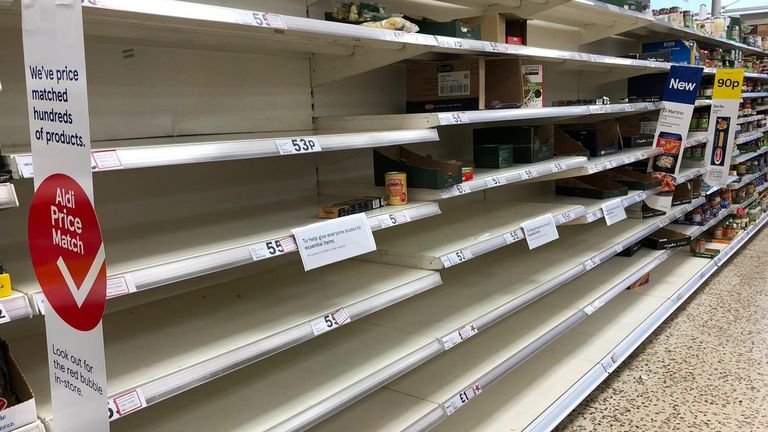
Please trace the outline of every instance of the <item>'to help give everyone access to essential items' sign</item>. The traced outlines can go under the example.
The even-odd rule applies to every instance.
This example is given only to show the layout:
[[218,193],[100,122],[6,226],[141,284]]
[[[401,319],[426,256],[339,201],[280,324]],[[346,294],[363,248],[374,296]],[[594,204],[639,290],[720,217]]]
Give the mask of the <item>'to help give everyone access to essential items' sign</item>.
[[36,191],[31,203],[28,224],[28,238],[30,254],[35,273],[46,300],[45,317],[49,375],[56,432],[104,432],[109,430],[106,391],[106,375],[101,321],[105,305],[107,278],[105,249],[93,203],[89,117],[82,23],[81,1],[73,0],[22,1],[22,25],[30,134]]

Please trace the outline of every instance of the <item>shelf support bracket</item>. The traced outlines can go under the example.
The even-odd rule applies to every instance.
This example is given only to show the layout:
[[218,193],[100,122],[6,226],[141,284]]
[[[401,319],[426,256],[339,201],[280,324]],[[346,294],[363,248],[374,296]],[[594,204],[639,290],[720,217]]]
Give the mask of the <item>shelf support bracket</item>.
[[596,24],[589,24],[579,29],[579,45],[584,45],[598,40],[617,35],[643,26],[646,24],[637,19],[630,21],[623,21],[613,20],[607,26],[606,23]]
[[429,52],[433,47],[420,45],[404,44],[403,48],[395,50],[385,50],[362,47],[355,47],[354,52],[348,56],[339,56],[323,54],[316,54],[311,58],[312,81],[313,88],[376,69]]

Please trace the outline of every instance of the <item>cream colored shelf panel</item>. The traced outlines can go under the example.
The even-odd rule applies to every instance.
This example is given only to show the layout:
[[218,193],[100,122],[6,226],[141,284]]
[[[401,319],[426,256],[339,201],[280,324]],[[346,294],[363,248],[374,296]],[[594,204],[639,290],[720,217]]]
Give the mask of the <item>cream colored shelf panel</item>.
[[429,269],[440,269],[463,263],[481,255],[525,239],[521,224],[526,221],[547,214],[552,214],[557,225],[583,216],[585,211],[582,206],[559,203],[543,204],[504,202],[481,202],[454,209],[427,226],[423,224],[412,224],[388,233],[382,233],[377,236],[377,250],[360,258],[363,259],[404,266]]
[[602,205],[609,203],[617,199],[621,199],[622,203],[625,208],[643,200],[658,193],[660,189],[659,187],[643,191],[630,190],[627,195],[619,197],[600,200],[601,199],[594,199],[578,197],[564,196],[560,195],[540,197],[533,200],[537,202],[558,202],[576,205],[581,205],[585,207],[586,211],[583,216],[567,222],[568,225],[592,223],[604,217]]
[[[107,315],[104,325],[109,396],[113,397],[139,389],[150,405],[312,339],[336,328],[328,329],[324,318],[343,307],[351,322],[441,284],[439,273],[368,263],[341,263],[309,273],[303,272],[300,263],[293,262],[267,272],[225,283],[201,292],[193,292]],[[49,419],[52,415],[50,403],[44,337],[24,337],[11,341],[15,355],[36,395],[38,410],[42,418]]]
[[18,199],[15,190],[14,185],[10,183],[0,184],[0,210],[18,207],[19,205]]
[[[322,198],[317,201],[306,199],[272,204],[268,207],[243,208],[224,213],[217,213],[191,219],[172,220],[149,226],[136,226],[116,231],[104,231],[104,237],[108,251],[108,278],[127,277],[135,287],[135,291],[141,291],[235,267],[250,264],[255,261],[280,256],[279,248],[264,248],[265,254],[252,254],[251,247],[271,242],[280,241],[284,251],[290,253],[297,250],[288,246],[294,242],[290,229],[322,221],[316,217],[318,205],[340,201],[333,198]],[[391,225],[389,215],[399,216],[400,224],[440,214],[439,205],[431,202],[412,202],[403,206],[388,206],[368,212],[367,216],[373,230],[378,230]],[[23,293],[40,298],[42,294],[26,256],[17,254],[6,260],[9,267],[14,269],[14,287]],[[113,296],[129,294],[134,291],[125,289]]]
[[[320,151],[324,152],[438,141],[438,131],[431,129],[372,132],[341,134],[318,134],[313,131],[307,131],[300,135],[288,135],[268,137],[243,135],[196,137],[177,137],[95,142],[92,161],[92,170],[97,171],[154,167],[278,156],[296,150],[301,154]],[[31,153],[6,155],[16,178],[32,178],[34,174]],[[308,140],[312,139],[313,148],[309,147]],[[314,146],[318,146],[319,150],[314,150]]]
[[602,171],[625,165],[654,156],[661,154],[661,149],[648,147],[632,148],[624,149],[615,154],[599,157],[594,157],[590,158],[587,166],[578,169],[578,175],[584,175],[593,174]]
[[[427,189],[408,187],[409,198],[418,201],[436,201],[485,190],[523,181],[538,181],[546,179],[548,175],[565,171],[577,167],[582,166],[587,162],[587,158],[579,156],[559,156],[549,160],[530,164],[519,164],[509,168],[495,169],[487,169],[479,168],[475,170],[474,179],[449,187],[441,189]],[[374,186],[372,179],[355,179],[342,181],[320,182],[320,193],[326,195],[353,196],[377,196],[383,193],[384,187]]]
[[400,114],[355,116],[323,117],[317,118],[317,129],[322,130],[380,130],[421,129],[448,125],[499,122],[503,121],[507,122],[530,123],[537,120],[541,123],[542,120],[549,124],[566,118],[595,116],[606,117],[613,117],[635,113],[652,111],[660,108],[661,102],[649,103],[638,103],[558,107],[485,110],[439,113]]

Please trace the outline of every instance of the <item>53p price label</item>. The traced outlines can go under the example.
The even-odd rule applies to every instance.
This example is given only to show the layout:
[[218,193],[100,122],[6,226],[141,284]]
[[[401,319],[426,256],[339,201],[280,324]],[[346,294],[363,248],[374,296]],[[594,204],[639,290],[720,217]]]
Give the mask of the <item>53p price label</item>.
[[275,140],[277,147],[281,155],[290,154],[301,154],[322,151],[319,138],[315,136],[308,137],[300,137],[285,139]]

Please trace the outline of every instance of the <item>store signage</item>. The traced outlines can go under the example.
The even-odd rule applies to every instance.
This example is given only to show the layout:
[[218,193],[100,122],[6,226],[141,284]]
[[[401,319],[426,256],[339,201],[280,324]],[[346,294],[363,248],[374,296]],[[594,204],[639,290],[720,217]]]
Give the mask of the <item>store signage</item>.
[[524,232],[530,250],[555,240],[559,238],[559,236],[553,216],[550,214],[546,214],[546,215],[524,222],[521,225]]
[[29,250],[35,274],[45,297],[45,318],[52,404],[57,432],[97,432],[109,430],[106,390],[106,376],[101,318],[105,307],[107,278],[105,251],[98,220],[93,206],[92,163],[81,3],[73,0],[22,2],[22,24],[30,134],[36,191],[31,203],[28,225]]
[[653,196],[647,197],[646,202],[650,207],[667,212],[671,208],[672,198],[676,185],[675,176],[679,171],[682,159],[682,154],[687,138],[691,118],[703,71],[700,67],[672,65],[667,79],[654,139],[654,148],[660,149],[661,153],[649,159],[648,172],[662,181],[661,191]]
[[376,245],[369,222],[365,214],[353,215],[314,224],[292,230],[306,271],[356,256],[376,250]]
[[706,168],[704,178],[707,183],[715,187],[723,187],[727,186],[735,137],[737,119],[744,75],[744,69],[718,69],[715,76],[713,95],[705,154]]
[[609,226],[615,223],[627,218],[624,205],[622,199],[616,199],[601,205],[604,216],[606,222]]

